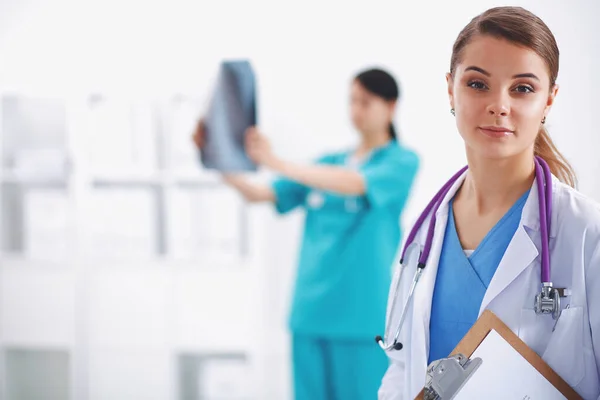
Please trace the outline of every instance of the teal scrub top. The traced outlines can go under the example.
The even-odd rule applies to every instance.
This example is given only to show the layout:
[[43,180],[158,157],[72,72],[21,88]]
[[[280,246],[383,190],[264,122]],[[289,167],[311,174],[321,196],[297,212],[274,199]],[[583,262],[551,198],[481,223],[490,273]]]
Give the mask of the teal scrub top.
[[396,141],[391,141],[386,145],[374,150],[363,162],[355,166],[350,166],[353,152],[343,152],[323,157],[316,163],[354,168],[364,177],[366,193],[360,196],[346,196],[314,189],[287,179],[278,179],[272,185],[276,199],[275,204],[278,213],[286,213],[301,205],[307,211],[289,322],[292,333],[325,337],[355,339],[371,338],[384,331],[387,297],[391,280],[391,269],[401,237],[400,216],[410,192],[419,164],[418,156],[412,151],[399,145]]

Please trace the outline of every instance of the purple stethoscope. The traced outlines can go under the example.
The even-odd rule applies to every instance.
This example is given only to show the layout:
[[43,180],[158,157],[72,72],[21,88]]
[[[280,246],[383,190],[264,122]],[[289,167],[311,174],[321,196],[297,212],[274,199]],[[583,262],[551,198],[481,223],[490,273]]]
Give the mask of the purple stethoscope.
[[[414,240],[418,232],[428,215],[431,215],[426,238],[423,250],[419,252],[417,266],[409,292],[392,343],[388,342],[388,338],[377,336],[375,340],[383,350],[400,350],[404,347],[398,340],[417,284],[427,263],[432,244],[436,219],[436,213],[448,192],[455,182],[461,177],[468,167],[465,166],[453,176],[435,195],[418,218],[408,236],[403,249],[400,261],[401,266],[395,288],[390,311],[386,323],[386,329],[390,325],[398,295],[403,271],[410,262],[405,263],[407,252],[412,253],[415,249],[419,250],[420,246]],[[561,313],[560,298],[559,291],[553,287],[550,277],[551,273],[550,268],[549,238],[552,210],[552,176],[548,165],[541,157],[536,156],[534,160],[535,164],[535,170],[539,201],[539,213],[542,239],[541,244],[541,292],[535,295],[534,309],[536,314],[552,314],[553,319],[558,320]]]

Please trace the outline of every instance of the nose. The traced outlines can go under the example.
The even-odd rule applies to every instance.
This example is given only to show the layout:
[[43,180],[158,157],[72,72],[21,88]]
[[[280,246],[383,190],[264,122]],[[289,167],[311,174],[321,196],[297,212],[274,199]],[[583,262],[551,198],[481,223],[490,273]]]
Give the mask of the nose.
[[503,94],[499,94],[492,98],[487,108],[488,113],[493,116],[508,116],[510,113],[510,102],[509,97]]

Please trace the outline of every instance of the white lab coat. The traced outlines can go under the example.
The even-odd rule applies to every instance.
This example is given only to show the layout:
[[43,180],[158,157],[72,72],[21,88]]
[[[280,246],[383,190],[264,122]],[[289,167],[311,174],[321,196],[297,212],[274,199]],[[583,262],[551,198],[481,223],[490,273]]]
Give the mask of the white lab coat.
[[[571,288],[572,296],[561,299],[563,310],[553,333],[554,320],[548,315],[536,315],[533,309],[535,295],[540,291],[541,251],[538,193],[535,181],[524,207],[520,223],[508,247],[486,292],[480,308],[480,315],[486,309],[491,310],[532,349],[536,352],[585,399],[600,400],[600,206],[573,189],[553,178],[553,202],[550,238],[551,278],[555,287]],[[429,259],[418,284],[400,338],[404,349],[387,351],[390,363],[379,391],[379,400],[413,400],[424,386],[429,350],[429,329],[432,298],[448,213],[448,202],[463,182],[464,174],[450,190],[436,214],[436,226]],[[399,295],[390,326],[386,328],[387,336],[392,338],[415,270],[404,271]],[[415,240],[423,246],[429,219],[420,228]],[[387,305],[389,314],[398,271],[395,272]]]

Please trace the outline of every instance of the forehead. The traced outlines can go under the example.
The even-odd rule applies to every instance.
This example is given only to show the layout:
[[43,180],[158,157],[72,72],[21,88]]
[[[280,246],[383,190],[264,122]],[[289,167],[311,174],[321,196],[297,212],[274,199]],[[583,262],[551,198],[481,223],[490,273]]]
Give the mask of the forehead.
[[368,93],[366,90],[358,80],[354,80],[352,83],[352,88],[351,88],[354,93]]
[[539,77],[542,81],[549,81],[549,77],[548,68],[543,58],[541,57],[531,49],[511,43],[507,40],[494,38],[489,36],[478,36],[473,39],[463,50],[460,64],[457,67],[457,72],[462,73],[464,69],[470,66],[476,66],[483,69],[488,72],[494,77],[511,77],[514,75],[526,73],[532,73]]
[[363,87],[361,83],[357,81],[354,81],[351,89],[352,95],[359,96],[367,97],[372,98],[377,97]]

